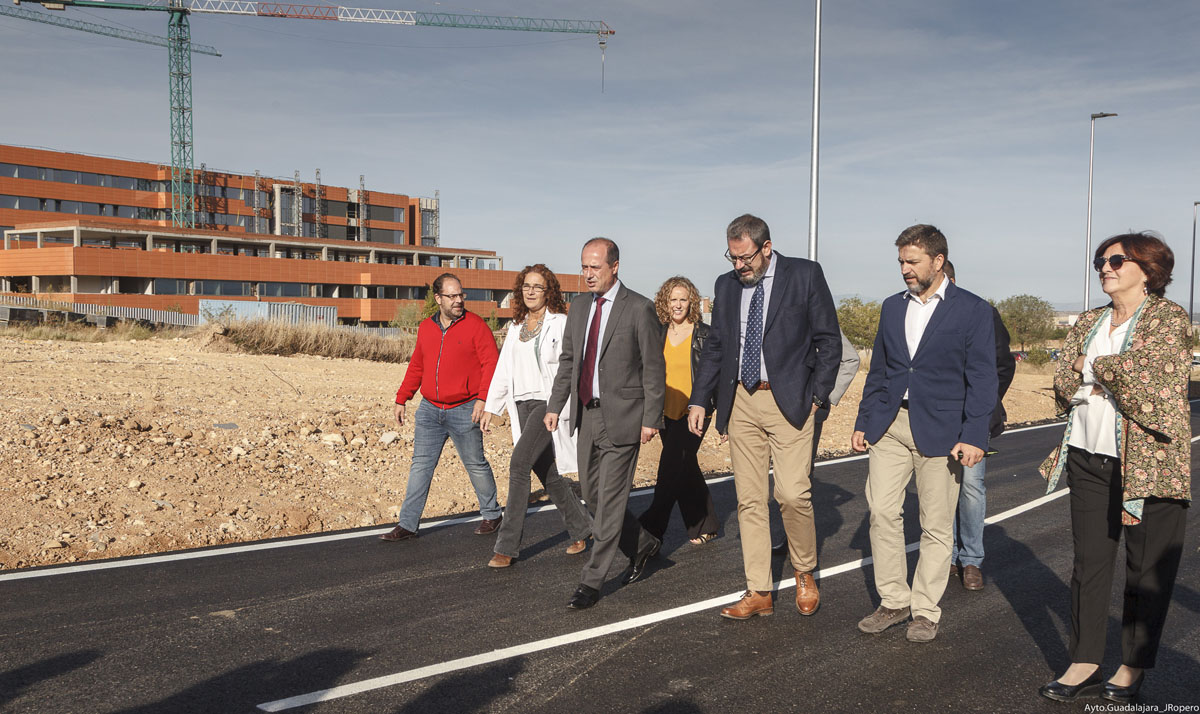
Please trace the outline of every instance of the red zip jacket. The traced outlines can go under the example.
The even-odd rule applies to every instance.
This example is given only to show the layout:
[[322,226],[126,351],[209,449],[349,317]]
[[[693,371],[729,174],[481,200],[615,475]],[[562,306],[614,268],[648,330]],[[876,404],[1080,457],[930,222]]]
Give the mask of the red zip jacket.
[[453,408],[475,399],[485,400],[498,358],[498,350],[492,332],[480,317],[470,312],[464,312],[463,316],[455,321],[443,332],[437,314],[421,322],[418,329],[416,345],[404,378],[396,396],[396,403],[405,404],[413,397],[419,387],[422,397],[433,405],[443,409]]

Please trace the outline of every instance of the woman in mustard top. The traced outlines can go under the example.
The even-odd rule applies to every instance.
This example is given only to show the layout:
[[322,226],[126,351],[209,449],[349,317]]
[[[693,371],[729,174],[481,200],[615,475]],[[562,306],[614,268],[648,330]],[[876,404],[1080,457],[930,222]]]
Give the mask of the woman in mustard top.
[[[700,295],[691,281],[680,275],[664,281],[655,298],[656,311],[663,325],[666,389],[664,404],[664,428],[660,433],[662,450],[653,499],[648,509],[640,518],[643,527],[661,540],[664,534],[673,508],[677,503],[691,543],[701,545],[717,537],[718,523],[712,499],[698,463],[697,454],[703,437],[691,433],[687,426],[688,404],[692,386],[692,376],[710,328],[700,320]],[[713,404],[705,405],[707,414],[712,414]]]

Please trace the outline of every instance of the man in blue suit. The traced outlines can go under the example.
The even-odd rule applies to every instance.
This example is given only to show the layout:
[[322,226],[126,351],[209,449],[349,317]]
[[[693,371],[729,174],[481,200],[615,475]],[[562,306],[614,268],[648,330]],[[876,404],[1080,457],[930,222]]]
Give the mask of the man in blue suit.
[[842,345],[834,302],[820,266],[812,261],[785,257],[773,250],[767,223],[747,213],[728,225],[726,257],[735,268],[716,279],[712,327],[700,358],[689,402],[689,429],[701,435],[710,398],[716,393],[716,429],[728,436],[738,502],[738,517],[747,589],[739,603],[721,610],[721,616],[741,620],[773,613],[770,533],[768,516],[769,470],[774,459],[775,497],[779,504],[797,584],[796,605],[802,615],[813,615],[820,603],[813,572],[817,563],[815,525],[810,495],[814,423],[812,413],[828,404],[841,359]]
[[[934,640],[942,612],[937,605],[946,587],[952,547],[952,525],[964,467],[975,466],[984,456],[998,388],[992,308],[987,302],[950,282],[943,270],[949,249],[944,235],[931,225],[914,225],[904,230],[897,240],[900,268],[908,290],[885,299],[851,444],[855,451],[870,451],[866,494],[870,515],[870,536],[876,587],[882,601],[877,610],[859,622],[859,630],[874,635],[913,616],[905,636],[914,643]],[[920,555],[911,588],[908,583],[902,509],[907,485],[915,473],[920,509]]]

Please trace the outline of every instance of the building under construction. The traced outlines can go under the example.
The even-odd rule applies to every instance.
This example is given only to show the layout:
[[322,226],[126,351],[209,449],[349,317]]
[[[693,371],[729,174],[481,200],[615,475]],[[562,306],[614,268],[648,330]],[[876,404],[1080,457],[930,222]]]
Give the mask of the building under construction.
[[[439,199],[367,190],[361,177],[357,188],[322,185],[318,170],[311,181],[301,181],[298,171],[291,179],[202,170],[195,172],[196,229],[171,227],[170,166],[11,146],[0,145],[0,229],[5,237],[0,259],[0,293],[49,296],[62,301],[198,313],[199,299],[210,298],[298,302],[336,307],[342,323],[383,324],[393,319],[400,304],[425,299],[426,286],[440,273],[453,270],[462,280],[469,309],[484,316],[509,317],[514,272],[503,270],[503,258],[492,251],[448,248],[439,245]],[[564,292],[582,291],[578,275],[561,276]]]

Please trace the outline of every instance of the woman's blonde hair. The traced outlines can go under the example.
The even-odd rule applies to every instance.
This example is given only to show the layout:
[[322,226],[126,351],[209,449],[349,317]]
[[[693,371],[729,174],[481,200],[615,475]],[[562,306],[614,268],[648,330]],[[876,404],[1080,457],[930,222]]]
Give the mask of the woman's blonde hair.
[[687,290],[689,307],[686,321],[694,324],[700,322],[700,295],[693,283],[686,277],[678,275],[667,279],[658,290],[654,302],[657,315],[662,324],[668,324],[670,320],[670,313],[668,303],[671,292],[677,287],[683,287]]

